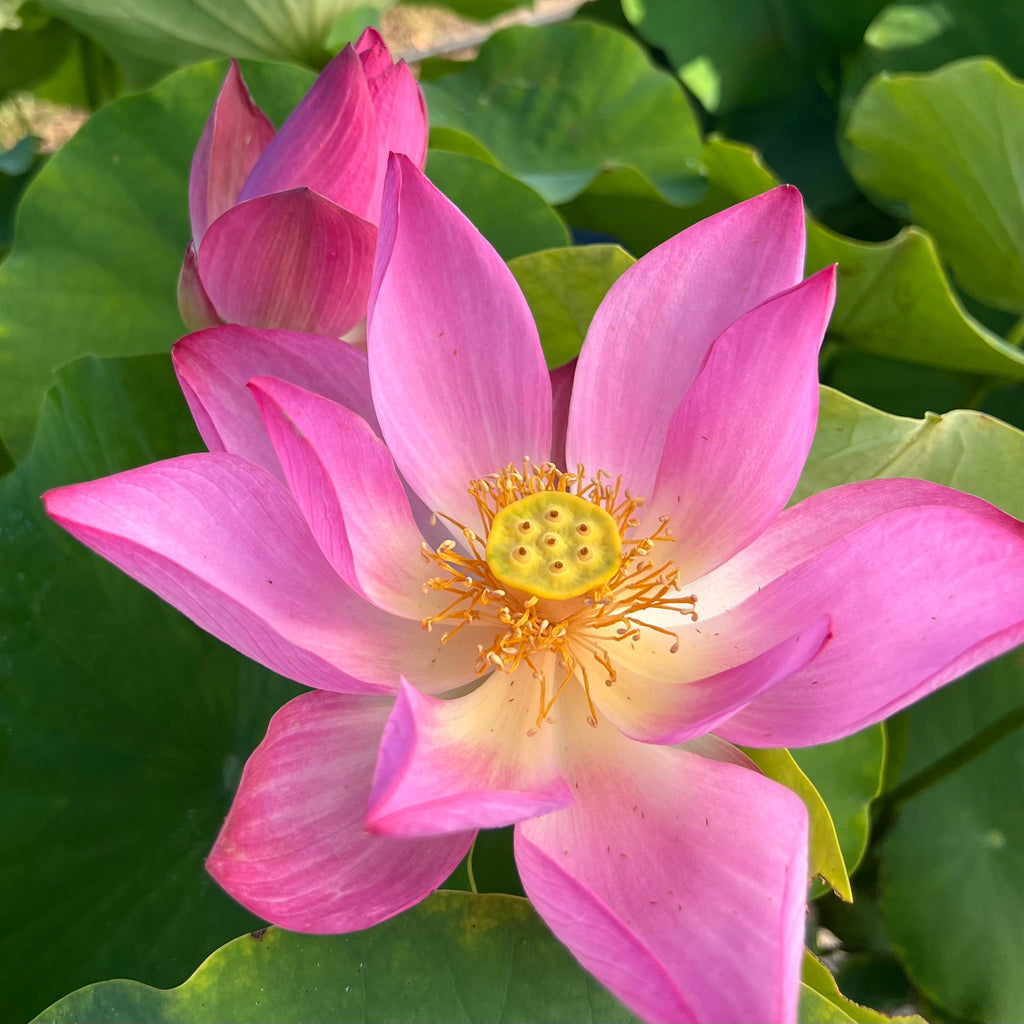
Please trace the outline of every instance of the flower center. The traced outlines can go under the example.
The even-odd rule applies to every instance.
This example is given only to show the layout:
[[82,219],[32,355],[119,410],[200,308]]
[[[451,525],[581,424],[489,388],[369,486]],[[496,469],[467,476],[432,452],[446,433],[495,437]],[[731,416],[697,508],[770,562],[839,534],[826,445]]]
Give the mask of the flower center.
[[[666,515],[648,537],[632,538],[642,500],[622,492],[621,479],[613,482],[601,472],[589,478],[581,465],[575,473],[561,472],[551,463],[535,466],[525,459],[521,468],[511,464],[495,474],[470,483],[469,492],[476,501],[485,541],[472,529],[442,514],[463,534],[466,550],[449,539],[433,550],[424,543],[423,556],[444,574],[427,580],[422,589],[444,591],[453,599],[441,612],[422,621],[425,630],[440,624],[451,626],[442,637],[442,643],[470,623],[492,627],[490,643],[478,645],[477,673],[498,669],[512,674],[525,663],[539,684],[538,726],[547,719],[560,693],[574,676],[583,684],[590,709],[590,723],[596,725],[589,669],[599,665],[606,686],[614,685],[617,675],[611,652],[616,644],[638,640],[644,630],[664,635],[673,654],[679,649],[678,634],[643,614],[655,610],[672,612],[696,622],[696,595],[680,596],[678,573],[669,561],[659,565],[649,557],[659,543],[672,540]],[[555,654],[564,674],[556,685],[539,670],[541,654]]]
[[607,583],[621,567],[621,539],[617,523],[605,509],[572,493],[545,491],[522,498],[499,510],[492,520],[486,543],[486,562],[495,577],[501,582],[541,598],[564,599],[578,597]]

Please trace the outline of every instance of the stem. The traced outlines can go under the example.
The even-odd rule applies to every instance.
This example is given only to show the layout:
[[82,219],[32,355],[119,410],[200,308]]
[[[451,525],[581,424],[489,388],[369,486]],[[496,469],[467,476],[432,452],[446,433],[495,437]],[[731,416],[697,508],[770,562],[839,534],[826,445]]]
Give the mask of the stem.
[[473,868],[473,857],[475,850],[476,841],[475,838],[467,855],[466,864],[468,878],[471,891],[474,894],[479,894],[475,879]]
[[994,388],[993,384],[988,379],[982,379],[974,388],[970,393],[963,406],[964,408],[974,410],[978,409]]
[[977,733],[972,738],[894,788],[884,797],[885,811],[891,812],[905,802],[943,779],[982,754],[1000,740],[1024,724],[1024,705],[1006,714]]

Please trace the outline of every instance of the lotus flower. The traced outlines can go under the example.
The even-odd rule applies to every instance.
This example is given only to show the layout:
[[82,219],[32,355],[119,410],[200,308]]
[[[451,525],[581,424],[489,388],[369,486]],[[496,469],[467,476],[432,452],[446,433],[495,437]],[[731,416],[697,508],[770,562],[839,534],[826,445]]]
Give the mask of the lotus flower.
[[822,744],[874,723],[1021,640],[1021,524],[980,499],[920,480],[849,483],[785,509],[810,447],[817,414],[816,356],[833,303],[834,269],[803,279],[803,203],[794,188],[778,188],[695,225],[643,257],[613,285],[593,319],[571,386],[553,389],[527,305],[497,253],[405,157],[391,158],[363,352],[318,336],[220,326],[185,337],[173,352],[179,375],[210,450],[49,493],[47,510],[66,529],[242,652],[314,689],[281,708],[248,765],[207,867],[232,896],[266,919],[293,930],[326,933],[366,928],[418,902],[446,879],[482,828],[515,824],[515,854],[523,884],[536,909],[581,963],[648,1021],[794,1021],[796,1012],[807,886],[807,811],[793,792],[760,774],[738,748]]
[[227,321],[265,328],[284,328],[341,337],[364,321],[377,235],[383,177],[389,150],[404,153],[422,167],[426,157],[427,119],[423,97],[406,63],[394,63],[379,33],[369,27],[354,46],[346,46],[327,67],[278,132],[250,97],[236,62],[232,63],[196,149],[191,169],[189,202],[193,239],[187,250],[178,285],[179,308],[187,327],[195,329]]

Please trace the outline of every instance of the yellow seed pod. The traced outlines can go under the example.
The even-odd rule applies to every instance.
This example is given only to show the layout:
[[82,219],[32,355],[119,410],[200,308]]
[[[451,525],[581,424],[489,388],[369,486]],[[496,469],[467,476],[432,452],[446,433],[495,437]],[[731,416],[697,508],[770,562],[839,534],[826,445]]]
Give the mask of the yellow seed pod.
[[518,500],[503,508],[495,515],[486,543],[486,562],[496,578],[503,583],[542,598],[565,599],[581,596],[609,581],[621,566],[621,539],[616,521],[604,509],[574,494],[552,491],[543,491]]

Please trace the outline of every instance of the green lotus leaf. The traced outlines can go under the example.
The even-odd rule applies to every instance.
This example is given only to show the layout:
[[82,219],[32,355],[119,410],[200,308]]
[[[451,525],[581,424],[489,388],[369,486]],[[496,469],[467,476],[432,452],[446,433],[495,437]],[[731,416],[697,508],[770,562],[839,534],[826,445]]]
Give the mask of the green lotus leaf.
[[943,415],[930,414],[922,420],[890,415],[822,386],[819,421],[809,458],[792,500],[796,501],[826,488],[854,480],[887,477],[911,477],[929,480],[975,494],[1019,518],[1024,514],[1024,436],[1020,431],[983,413],[960,409]]
[[704,189],[700,164],[700,127],[684,95],[672,77],[652,65],[644,50],[627,36],[604,25],[575,21],[538,28],[514,27],[496,33],[482,47],[478,58],[464,69],[424,84],[433,126],[460,130],[475,137],[506,171],[530,185],[550,203],[560,204],[580,193],[603,168],[624,166],[637,168],[671,201],[693,200]]
[[111,1020],[140,1024],[304,1021],[308,1024],[381,1021],[457,1022],[504,1021],[554,1022],[577,1020],[632,1022],[637,1020],[574,961],[522,897],[440,891],[407,912],[364,932],[339,936],[307,936],[270,928],[234,940],[211,955],[185,983],[167,992],[132,981],[108,981],[73,992],[35,1018],[34,1024],[64,1024]]
[[[1022,662],[1020,648],[932,695],[900,715],[906,752],[896,790],[909,786],[912,794],[896,808],[895,821],[879,851],[880,908],[884,925],[908,977],[927,997],[955,1019],[1013,1022],[1024,1017],[1024,938],[1022,931],[1024,832],[1024,744],[1020,685]],[[930,771],[945,766],[952,771],[928,778]]]
[[145,87],[175,68],[221,56],[290,62],[315,68],[324,65],[331,55],[326,44],[342,23],[346,39],[375,17],[387,4],[381,0],[320,0],[316,3],[297,4],[282,0],[219,0],[214,5],[190,0],[42,0],[45,7],[107,49],[123,67],[130,86]]
[[853,898],[848,874],[834,823],[828,808],[815,787],[787,749],[746,749],[745,752],[764,774],[797,793],[807,806],[809,816],[810,842],[808,869],[811,876],[819,876],[832,887],[842,899],[849,901]]
[[559,214],[532,188],[491,164],[464,153],[430,150],[426,174],[466,215],[506,260],[539,250],[568,245],[568,232]]
[[933,236],[964,290],[986,304],[1020,314],[1024,301],[1024,86],[991,58],[963,60],[928,74],[883,74],[867,85],[853,106],[846,129],[848,166],[861,188],[909,210],[910,218]]
[[93,478],[202,447],[166,355],[79,362],[63,370],[48,399],[31,457],[0,481],[0,630],[4,638],[0,709],[3,784],[0,792],[0,898],[5,920],[0,935],[0,1021],[23,1021],[72,988],[112,976],[136,976],[156,985],[176,984],[210,949],[260,922],[223,893],[205,873],[203,863],[223,820],[246,758],[262,736],[271,713],[300,689],[233,652],[74,540],[45,516],[39,496],[49,487]]
[[577,356],[595,311],[614,281],[636,261],[623,250],[615,245],[592,245],[547,250],[512,260],[509,265],[529,304],[537,324],[547,363],[551,368],[563,365]]

